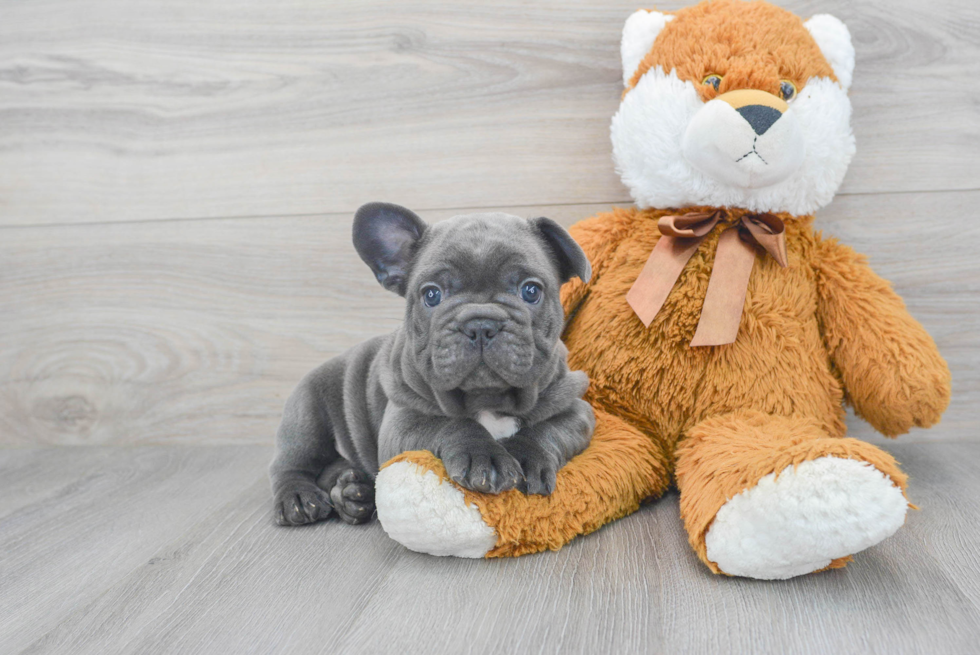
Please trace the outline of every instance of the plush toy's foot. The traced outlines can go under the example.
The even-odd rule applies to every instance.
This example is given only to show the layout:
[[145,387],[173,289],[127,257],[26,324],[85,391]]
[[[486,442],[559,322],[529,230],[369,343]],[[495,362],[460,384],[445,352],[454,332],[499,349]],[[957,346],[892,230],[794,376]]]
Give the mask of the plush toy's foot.
[[832,562],[861,551],[894,534],[904,522],[908,503],[901,490],[885,475],[868,463],[835,457],[824,457],[788,467],[778,474],[771,473],[761,479],[755,486],[740,493],[722,506],[705,537],[707,557],[727,574],[762,579],[784,579],[828,568]]
[[378,519],[389,536],[411,550],[434,555],[475,558],[484,557],[497,543],[496,530],[485,523],[477,506],[466,503],[463,491],[450,481],[441,462],[429,452],[421,451],[403,454],[383,467],[376,478],[375,484]]
[[683,516],[693,545],[703,561],[716,572],[760,579],[784,579],[846,564],[852,555],[894,534],[904,522],[908,504],[904,494],[905,478],[890,455],[869,444],[851,439],[829,437],[813,422],[746,412],[710,419],[696,427],[678,453],[678,478]]
[[604,524],[635,510],[644,498],[662,493],[670,481],[665,460],[651,440],[619,419],[597,411],[597,429],[589,448],[571,461],[558,474],[555,491],[549,496],[526,495],[514,489],[497,495],[483,494],[458,487],[449,479],[440,460],[425,450],[404,453],[386,463],[377,476],[375,499],[379,521],[391,537],[408,548],[423,553],[464,557],[490,557],[513,556],[549,549],[556,550],[576,536],[596,530]]

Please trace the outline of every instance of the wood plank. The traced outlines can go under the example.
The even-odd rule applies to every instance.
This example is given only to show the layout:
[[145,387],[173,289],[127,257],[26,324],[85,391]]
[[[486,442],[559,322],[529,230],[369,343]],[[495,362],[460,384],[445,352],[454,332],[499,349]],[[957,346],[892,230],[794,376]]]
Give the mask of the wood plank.
[[[0,439],[0,444],[271,443],[285,397],[307,370],[369,336],[393,330],[402,318],[402,300],[378,287],[349,244],[350,215],[7,228],[0,243]],[[974,308],[980,295],[980,261],[973,254],[980,242],[980,222],[975,218],[980,192],[843,196],[819,218],[819,224],[858,249],[870,253],[872,263],[905,297],[912,312],[931,331],[954,371],[954,400],[941,427],[907,436],[914,440],[974,440],[980,437],[980,420],[973,409],[980,400],[980,318]],[[521,215],[549,215],[568,225],[609,205],[510,208]],[[873,437],[861,421],[852,423],[859,437]],[[426,219],[439,220],[455,211],[425,212]]]
[[[147,564],[152,570],[154,557],[166,543],[203,520],[222,513],[222,508],[242,493],[243,487],[263,480],[272,449],[252,446],[197,449],[154,448],[124,449],[44,449],[37,458],[24,458],[18,451],[0,450],[0,496],[15,495],[25,501],[12,512],[9,505],[0,520],[0,641],[5,652],[17,652],[76,610],[92,602],[136,567]],[[24,478],[45,494],[23,494]],[[71,474],[60,476],[66,467],[76,466]],[[179,551],[158,556],[181,557]],[[271,493],[265,478],[266,496]]]
[[[924,510],[910,513],[904,527],[893,537],[860,554],[846,569],[807,576],[779,583],[720,578],[705,571],[688,548],[685,535],[661,530],[650,537],[665,540],[674,557],[659,560],[665,589],[669,590],[663,631],[670,636],[666,652],[847,653],[964,653],[972,651],[980,633],[977,604],[964,588],[973,584],[956,577],[960,573],[976,576],[975,562],[952,569],[927,546],[939,537],[931,531],[934,525],[955,523],[955,546],[947,546],[941,558],[969,560],[973,549],[963,547],[959,517],[937,501],[953,489],[960,491],[960,471],[953,468],[955,460],[978,453],[976,444],[902,444],[889,447],[910,476],[910,495]],[[944,482],[939,486],[920,484],[920,477],[943,476]],[[675,504],[667,505],[671,520],[680,521]],[[963,477],[964,491],[974,485],[972,473]],[[925,610],[931,618],[923,620]]]
[[[96,448],[75,450],[70,457],[54,448],[39,448],[35,446],[17,449],[7,448],[0,450],[0,476],[3,492],[0,496],[0,519],[28,505],[49,501],[52,493],[52,485],[56,481],[63,486],[62,495],[72,495],[77,487],[89,484],[102,463],[106,453]],[[43,470],[45,475],[39,477],[38,472]]]
[[912,481],[911,487],[912,499],[920,508],[907,523],[911,538],[941,565],[947,576],[975,608],[980,608],[980,544],[976,538],[968,538],[961,526],[980,526],[980,506],[975,493],[971,491],[976,475],[976,461],[972,443],[970,449],[962,451],[953,446],[944,445],[936,448],[920,448],[912,444],[897,444],[888,448],[902,464]]
[[49,633],[38,633],[25,652],[102,653],[107,648],[116,652],[331,652],[329,646],[369,599],[392,568],[408,552],[386,537],[378,524],[350,526],[337,522],[295,529],[282,529],[272,523],[270,493],[267,480],[247,477],[244,492],[220,511],[184,534],[170,536],[155,555],[118,580],[110,590],[86,604],[77,604],[70,615]]
[[[231,489],[225,479],[235,477],[235,496],[200,513],[193,490],[178,491],[162,477],[148,481],[141,507],[162,528],[145,536],[146,525],[121,518],[105,524],[105,508],[91,501],[57,497],[25,507],[25,515],[69,509],[76,522],[59,526],[61,548],[42,548],[34,562],[4,560],[4,575],[44,577],[26,597],[15,587],[0,584],[0,606],[25,605],[16,618],[0,624],[0,640],[12,652],[305,652],[427,653],[436,645],[460,652],[557,652],[826,653],[968,652],[980,637],[976,504],[971,501],[980,491],[971,463],[980,456],[979,444],[907,444],[893,447],[911,477],[910,495],[922,507],[894,537],[863,553],[847,568],[782,582],[762,582],[711,575],[693,556],[678,517],[676,492],[557,552],[506,560],[478,561],[428,557],[408,552],[387,538],[377,523],[354,527],[332,522],[295,530],[273,526],[265,478],[252,461],[260,452],[252,446],[216,467],[213,453],[235,450],[188,447],[100,448],[110,469],[142,470],[141,453],[174,452],[167,460],[201,478],[200,486]],[[101,572],[102,587],[72,597],[64,593],[115,555],[127,563]],[[37,523],[3,524],[4,539],[48,544],[53,535],[36,533]],[[175,521],[174,502],[188,504],[195,519]],[[52,449],[51,460],[74,457],[72,449]],[[66,606],[56,615],[39,611],[58,602]],[[141,542],[136,555],[129,551],[132,539]],[[126,494],[131,483],[117,479]]]
[[[0,224],[9,225],[349,212],[368,199],[386,198],[419,208],[439,208],[626,201],[629,197],[612,169],[607,129],[620,97],[618,46],[623,21],[637,6],[633,0],[598,3],[588,0],[495,3],[401,0],[348,3],[147,1],[93,0],[75,3],[57,1],[7,5],[0,33]],[[970,0],[864,2],[790,0],[784,5],[802,15],[830,11],[845,20],[853,33],[858,60],[852,95],[859,148],[842,193],[976,188],[980,170],[980,89],[968,81],[980,78],[980,5]],[[689,3],[670,1],[660,7],[672,10]]]
[[[428,652],[436,635],[440,644],[460,644],[462,652],[555,653],[576,652],[587,653],[670,652],[661,622],[667,608],[659,559],[665,555],[655,539],[650,539],[649,524],[656,521],[653,508],[572,543],[560,552],[474,563],[456,560],[434,561],[425,555],[402,559],[337,644],[336,652],[386,652],[394,649],[389,645],[394,634],[398,650],[416,653]],[[679,522],[670,526],[668,532],[679,532]],[[673,499],[666,499],[665,505],[675,504]],[[470,620],[453,619],[461,614]]]
[[[155,442],[271,443],[284,399],[307,370],[369,336],[394,330],[402,318],[403,301],[379,287],[350,244],[350,215],[312,217],[227,220],[6,229],[0,245],[0,425],[0,444],[73,444]],[[578,207],[546,212],[569,221],[597,208]],[[516,208],[532,216],[542,208]]]

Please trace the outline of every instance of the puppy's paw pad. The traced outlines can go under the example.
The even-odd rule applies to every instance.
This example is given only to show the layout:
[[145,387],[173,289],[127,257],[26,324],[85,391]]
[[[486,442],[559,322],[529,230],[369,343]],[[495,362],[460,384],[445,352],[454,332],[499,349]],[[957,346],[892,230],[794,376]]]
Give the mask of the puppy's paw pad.
[[332,510],[330,501],[326,493],[312,482],[298,482],[284,485],[276,491],[274,503],[274,513],[276,522],[283,526],[295,526],[313,523],[327,518]]
[[526,495],[550,495],[555,489],[557,474],[559,467],[552,457],[537,446],[526,443],[512,443],[509,448],[516,458],[523,472],[524,481],[519,487]]
[[350,524],[360,524],[369,521],[375,512],[374,487],[368,475],[354,468],[345,471],[340,475],[330,493],[330,500],[341,519]]
[[524,477],[519,462],[502,448],[492,443],[492,447],[476,449],[449,454],[445,457],[444,462],[449,477],[460,486],[482,493],[496,493],[517,487]]
[[548,464],[538,465],[529,464],[525,465],[525,482],[522,490],[528,495],[550,495],[555,489],[557,474],[557,469],[549,463]]
[[494,459],[494,465],[498,474],[498,484],[492,493],[499,493],[510,489],[517,488],[524,483],[524,473],[520,463],[513,457],[507,454]]

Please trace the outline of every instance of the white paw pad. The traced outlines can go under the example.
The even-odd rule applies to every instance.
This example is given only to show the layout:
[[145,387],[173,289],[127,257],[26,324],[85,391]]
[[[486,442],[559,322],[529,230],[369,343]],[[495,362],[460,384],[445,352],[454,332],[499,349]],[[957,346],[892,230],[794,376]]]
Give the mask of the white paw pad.
[[431,472],[409,462],[396,462],[380,471],[376,478],[376,505],[379,522],[390,537],[411,550],[432,555],[481,558],[496,545],[497,536],[494,530],[485,523],[478,509],[465,503],[463,493]]
[[718,512],[706,536],[707,557],[727,574],[760,579],[786,579],[824,568],[833,560],[859,552],[894,534],[904,522],[908,503],[900,489],[886,476],[870,464],[860,461],[827,456],[788,467],[779,473],[766,475],[753,487],[728,500]]

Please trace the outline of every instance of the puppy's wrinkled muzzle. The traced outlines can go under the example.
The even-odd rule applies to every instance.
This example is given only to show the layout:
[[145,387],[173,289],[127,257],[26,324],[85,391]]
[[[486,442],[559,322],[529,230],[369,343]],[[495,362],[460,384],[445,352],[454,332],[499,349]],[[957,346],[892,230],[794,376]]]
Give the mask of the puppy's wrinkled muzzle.
[[433,365],[441,387],[452,388],[522,386],[523,378],[533,363],[534,353],[533,335],[529,323],[520,316],[498,304],[472,303],[458,308],[443,330],[438,331],[432,352]]

